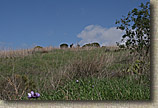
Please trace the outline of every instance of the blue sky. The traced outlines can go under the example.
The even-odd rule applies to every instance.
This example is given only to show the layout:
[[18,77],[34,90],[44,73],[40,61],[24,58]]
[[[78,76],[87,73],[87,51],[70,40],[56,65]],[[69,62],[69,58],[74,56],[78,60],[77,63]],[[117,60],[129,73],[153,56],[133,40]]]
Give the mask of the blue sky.
[[141,3],[145,3],[150,0],[0,0],[0,48],[5,47],[9,47],[14,49],[23,48],[29,48],[35,45],[39,45],[44,47],[49,46],[58,47],[62,43],[67,43],[69,46],[72,42],[73,44],[79,43],[81,46],[87,43],[93,42],[97,42],[103,45],[114,45],[116,41],[120,41],[121,37],[124,32],[116,29],[116,25],[115,23],[116,19],[121,19],[123,15],[127,15],[129,11],[130,11],[134,8],[138,8]]

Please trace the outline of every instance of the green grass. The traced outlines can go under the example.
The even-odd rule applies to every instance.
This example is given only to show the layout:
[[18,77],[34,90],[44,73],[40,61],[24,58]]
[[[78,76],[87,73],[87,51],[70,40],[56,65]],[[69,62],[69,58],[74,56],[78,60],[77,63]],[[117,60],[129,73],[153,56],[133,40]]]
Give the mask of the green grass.
[[[150,100],[150,78],[148,74],[133,75],[124,71],[133,63],[134,63],[137,58],[136,56],[130,55],[128,50],[116,52],[112,51],[106,52],[104,48],[96,48],[98,49],[86,50],[77,50],[79,51],[74,50],[66,49],[68,50],[57,49],[53,50],[48,53],[43,53],[37,52],[32,55],[23,57],[5,58],[0,58],[0,91],[2,95],[0,95],[0,99],[13,100],[28,100],[27,93],[33,90],[40,93],[41,97],[37,100]],[[10,81],[3,78],[7,78],[11,80],[13,84],[12,86],[8,81]],[[18,93],[15,93],[15,88],[18,89]],[[149,70],[142,70],[145,71],[150,71],[149,67],[146,68]],[[76,80],[79,80],[79,83],[76,83]],[[91,86],[94,85],[94,88]]]
[[[149,80],[146,84],[142,85],[139,81],[137,81],[133,78],[127,77],[125,78],[119,78],[105,79],[107,78],[101,79],[91,78],[83,79],[79,79],[79,81],[77,84],[76,80],[73,80],[69,82],[64,82],[66,83],[62,86],[58,87],[58,89],[54,90],[50,90],[50,93],[44,92],[41,93],[41,98],[40,96],[39,100],[149,100],[150,98],[150,91]],[[141,77],[139,80],[143,80]],[[143,81],[145,82],[145,80]],[[25,99],[27,99],[26,97]]]

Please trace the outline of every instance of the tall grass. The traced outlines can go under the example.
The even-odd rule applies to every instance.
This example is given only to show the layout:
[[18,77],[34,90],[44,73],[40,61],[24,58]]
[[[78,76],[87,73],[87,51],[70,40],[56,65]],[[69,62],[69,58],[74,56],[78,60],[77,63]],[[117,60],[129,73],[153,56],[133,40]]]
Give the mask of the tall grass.
[[[142,72],[137,73],[133,73],[131,67],[136,66],[135,61],[140,57],[130,54],[129,50],[120,50],[116,52],[117,48],[113,47],[108,48],[111,50],[106,51],[107,47],[99,48],[83,48],[85,49],[79,48],[60,49],[56,48],[48,47],[41,50],[28,49],[26,50],[13,51],[11,50],[7,52],[4,51],[0,52],[0,99],[7,100],[27,100],[27,93],[31,91],[31,90],[39,92],[41,95],[39,100],[150,100],[150,70],[149,66],[150,60],[148,56],[145,60],[144,58],[145,63],[139,66],[138,70]],[[78,79],[79,83],[76,82]]]

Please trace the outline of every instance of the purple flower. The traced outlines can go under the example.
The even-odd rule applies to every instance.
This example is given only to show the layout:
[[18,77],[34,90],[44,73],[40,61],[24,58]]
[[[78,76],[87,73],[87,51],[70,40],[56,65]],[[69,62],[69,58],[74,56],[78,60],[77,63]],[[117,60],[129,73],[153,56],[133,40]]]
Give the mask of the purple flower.
[[34,93],[32,90],[31,93],[28,93],[28,98],[36,98],[40,97],[40,94],[38,93]]
[[28,98],[31,98],[32,97],[30,92],[29,94],[28,92]]
[[76,83],[80,82],[78,81],[80,80],[76,80]]
[[39,93],[35,93],[36,97],[40,97],[40,94]]
[[35,92],[31,91],[31,96],[34,97],[35,97],[34,93]]

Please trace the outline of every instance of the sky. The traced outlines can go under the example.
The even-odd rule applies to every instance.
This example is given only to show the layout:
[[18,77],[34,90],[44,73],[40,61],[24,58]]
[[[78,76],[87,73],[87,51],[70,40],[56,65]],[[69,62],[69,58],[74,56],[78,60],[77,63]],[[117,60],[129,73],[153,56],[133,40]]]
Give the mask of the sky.
[[145,3],[151,0],[0,0],[0,48],[10,48],[14,49],[25,48],[31,48],[37,45],[44,47],[51,46],[55,47],[59,47],[61,43],[65,43],[69,45],[73,43],[74,44],[80,44],[81,46],[88,43],[97,42],[102,46],[107,46],[116,45],[116,42],[120,41],[122,36],[126,32],[116,29],[117,25],[115,24],[116,20],[120,20],[122,17],[122,15],[127,16],[128,12],[135,8],[137,8],[141,3]]

